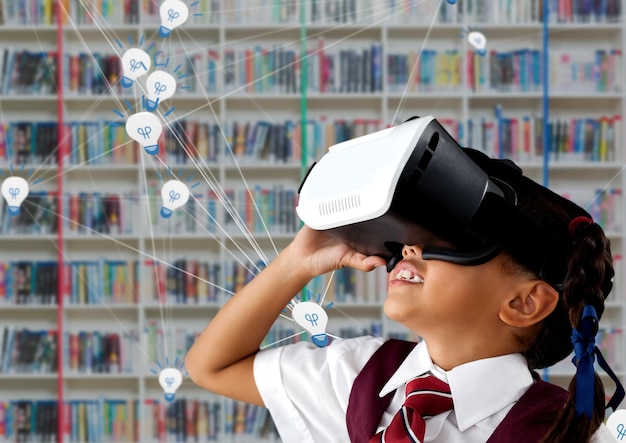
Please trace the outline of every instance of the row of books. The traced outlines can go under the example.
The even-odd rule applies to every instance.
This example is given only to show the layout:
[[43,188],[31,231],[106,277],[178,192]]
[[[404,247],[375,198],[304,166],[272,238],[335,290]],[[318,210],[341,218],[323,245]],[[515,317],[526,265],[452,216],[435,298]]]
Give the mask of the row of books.
[[572,91],[601,93],[606,92],[618,92],[623,90],[623,70],[622,66],[623,54],[621,49],[598,49],[582,51],[551,51],[549,64],[550,70],[550,88],[553,92],[560,93]]
[[0,158],[6,159],[11,161],[18,165],[27,165],[31,164],[42,165],[54,165],[57,160],[58,138],[58,123],[55,121],[17,121],[13,122],[0,122]]
[[[359,48],[352,47],[335,49],[324,48],[323,40],[319,40],[318,46],[307,51],[307,89],[319,93],[364,93],[383,92],[382,52],[382,43],[375,42]],[[295,94],[300,91],[300,72],[301,66],[298,49],[281,46],[265,47],[258,45],[251,47],[224,49],[224,92],[241,91],[249,93],[290,93]]]
[[135,399],[111,399],[101,397],[91,400],[73,400],[65,401],[63,405],[64,422],[63,429],[63,437],[59,441],[66,443],[85,443],[108,442],[112,443],[133,442],[139,441],[139,428],[140,424],[139,409],[139,401]]
[[[385,80],[383,73],[384,54],[381,42],[373,42],[369,44],[353,44],[349,48],[337,47],[333,45],[326,45],[324,39],[318,39],[317,46],[307,51],[308,82],[307,87],[310,92],[317,93],[375,93],[383,91]],[[387,81],[393,81],[392,73],[388,72]]]
[[58,10],[55,6],[57,0],[22,0],[17,2],[10,0],[0,0],[0,25],[8,25],[12,26],[27,25],[52,25],[57,23]]
[[168,218],[163,218],[160,214],[160,209],[163,205],[161,194],[162,182],[154,185],[149,185],[147,191],[151,197],[146,204],[149,210],[150,234],[155,235],[168,236],[196,234],[203,236],[217,237],[218,232],[224,232],[219,227],[223,218],[218,208],[221,204],[216,192],[212,190],[206,191],[206,196],[200,192],[194,192],[184,207],[178,209]]
[[[199,0],[191,12],[188,22],[195,25],[204,24],[299,24],[301,19],[300,7],[305,7],[304,20],[307,25],[324,24],[351,24],[364,25],[384,21],[393,24],[426,24],[438,13],[437,23],[458,23],[462,14],[466,15],[466,20],[473,23],[538,23],[543,21],[543,2],[536,0],[521,2],[509,0],[476,0],[455,5],[443,3],[439,9],[439,4],[417,0],[406,0],[379,4],[371,0],[313,0],[302,5],[296,2],[253,0],[209,0]],[[63,10],[62,20],[77,25],[91,25],[104,22],[109,25],[132,24],[142,23],[155,25],[160,23],[158,5],[149,0],[126,0],[122,3],[111,0],[85,3],[78,0],[62,0]],[[585,0],[548,0],[549,23],[614,23],[620,21],[622,6],[620,0],[606,0],[598,3]],[[57,22],[56,11],[54,7],[55,0],[23,0],[18,3],[6,0],[0,3],[0,25],[50,25]],[[71,20],[64,16],[70,14]]]
[[299,52],[298,48],[285,45],[277,45],[269,48],[259,45],[252,47],[236,48],[228,47],[223,49],[223,89],[217,87],[218,91],[223,90],[225,94],[243,90],[247,93],[286,93],[297,94],[300,90],[300,73]]
[[[248,163],[288,163],[299,164],[301,160],[301,146],[302,128],[299,120],[288,119],[283,122],[263,120],[253,121],[227,120],[220,124],[184,119],[166,124],[158,141],[159,151],[156,155],[167,165],[195,164],[201,166],[206,163],[214,164],[219,163],[244,165]],[[123,125],[104,119],[69,122],[65,125],[69,129],[70,150],[67,160],[68,165],[91,165],[136,164],[140,150],[135,142],[129,140]],[[58,127],[57,122],[16,122],[0,123],[0,160],[20,165],[38,165],[56,162]],[[315,142],[331,131],[335,134],[332,138],[332,144],[380,129],[383,122],[377,119],[333,120],[322,119],[307,121],[307,136],[310,141],[308,157],[312,160],[317,159],[327,147]]]
[[495,91],[525,93],[541,91],[543,83],[542,68],[542,51],[538,49],[523,48],[518,50],[508,51],[502,51],[490,50],[483,56],[474,51],[467,51],[467,87],[474,92],[484,92]]
[[[465,12],[466,20],[471,23],[482,23],[499,24],[538,23],[544,21],[544,2],[540,0],[530,0],[521,2],[512,0],[474,0],[463,3],[468,7]],[[622,5],[621,0],[590,1],[584,0],[545,0],[548,4],[549,24],[578,23],[615,23],[621,21]]]
[[64,369],[67,374],[99,374],[103,373],[116,374],[131,374],[136,371],[137,345],[139,341],[138,332],[127,329],[122,332],[114,331],[81,331],[75,332],[65,331],[63,335]]
[[57,334],[55,330],[36,330],[19,327],[15,325],[5,325],[0,332],[0,373],[7,374],[25,373],[32,374],[43,374],[56,373],[57,367]]
[[12,95],[43,95],[56,94],[57,90],[57,79],[58,59],[56,51],[51,51],[39,50],[35,51],[26,49],[20,50],[5,48],[2,52],[0,59],[0,93],[5,96]]
[[156,262],[152,260],[145,260],[144,277],[142,281],[142,291],[148,299],[163,305],[182,304],[219,305],[224,302],[223,294],[224,288],[222,274],[222,267],[220,263],[188,258],[179,258],[168,263]]
[[[139,282],[136,276],[142,273],[141,290],[146,300],[165,305],[195,304],[202,305],[220,305],[227,301],[231,295],[237,292],[265,267],[265,261],[233,260],[223,263],[216,261],[211,262],[194,258],[179,258],[169,261],[145,260],[143,268],[138,270],[139,260],[107,259],[102,257],[95,260],[77,260],[64,263],[68,283],[61,289],[65,306],[82,305],[95,305],[134,304],[138,303]],[[17,261],[0,263],[0,304],[56,304],[58,266],[56,262]],[[324,278],[324,288],[318,292],[326,294],[327,301],[348,304],[380,302],[385,292],[386,274],[376,271],[364,273],[348,268],[336,270],[332,278]],[[612,190],[610,199],[615,199],[616,190]]]
[[[555,50],[549,51],[549,83],[551,93],[596,93],[622,91],[622,51],[618,49],[597,49],[593,50],[563,51]],[[524,93],[541,91],[544,82],[542,68],[542,51],[537,49],[522,48],[518,50],[506,51],[491,50],[483,57],[472,51],[467,52],[467,84],[471,91],[480,93],[494,91]]]
[[249,121],[243,122],[228,120],[223,127],[225,140],[224,155],[226,162],[242,164],[263,162],[270,163],[297,163],[300,159],[301,150],[299,149],[301,142],[298,138],[301,134],[298,128],[299,124],[293,120],[289,119],[282,123],[261,120],[254,123]]
[[[271,417],[266,408],[228,399],[203,399],[180,397],[169,403],[156,399],[145,399],[141,407],[137,399],[111,398],[101,397],[87,400],[77,399],[65,401],[63,405],[65,422],[62,439],[57,439],[58,400],[0,400],[0,442],[35,442],[94,443],[98,442],[121,443],[139,442],[154,443],[169,441],[185,442],[238,441],[244,436],[259,441],[276,442],[280,441]],[[143,435],[140,441],[140,429]]]
[[137,25],[140,21],[140,12],[142,4],[147,2],[144,0],[70,0],[62,0],[64,14],[63,23],[67,25],[99,25],[105,27],[112,25]]
[[[544,128],[544,119],[536,114],[513,117],[502,116],[502,109],[497,107],[496,118],[479,117],[468,120],[466,130],[458,139],[462,145],[482,150],[492,157],[508,158],[521,162],[542,162],[544,154],[544,130],[549,131],[549,158],[551,162],[610,162],[618,160],[619,143],[623,134],[621,116],[617,115],[594,118],[553,118],[548,123],[548,129]],[[465,126],[459,124],[459,128],[463,133]]]
[[458,49],[452,49],[440,51],[425,48],[419,52],[411,50],[408,54],[404,53],[397,54],[391,53],[386,55],[387,77],[387,88],[390,93],[440,92],[461,91],[462,57]]
[[[419,0],[407,0],[388,2],[377,2],[373,0],[312,0],[302,3],[295,1],[273,0],[203,0],[197,10],[202,11],[202,15],[194,17],[193,24],[254,24],[291,25],[296,26],[304,22],[307,26],[347,24],[362,25],[378,23],[404,24],[429,23],[434,15],[438,14],[437,23],[458,23],[460,19],[455,7],[445,2],[441,7],[436,3]],[[150,24],[159,22],[158,8],[153,4],[144,9],[145,16],[141,19]],[[190,8],[190,12],[195,12],[195,8]],[[144,0],[147,5],[153,2]]]
[[13,442],[58,442],[58,402],[55,400],[31,400],[21,399],[19,400],[0,400],[0,442],[6,443]]
[[552,161],[604,162],[617,160],[617,155],[622,134],[622,123],[620,114],[608,117],[602,117],[598,119],[588,118],[574,119],[555,119],[550,122],[548,128],[551,132],[550,140],[551,144],[550,151]]
[[0,200],[0,233],[3,235],[31,235],[56,237],[58,221],[57,202],[56,192],[52,191],[30,191],[27,198],[23,201],[19,215],[15,216],[9,214],[4,199]]
[[77,194],[63,194],[63,216],[64,232],[71,234],[94,235],[100,234],[113,235],[127,234],[131,235],[137,233],[140,218],[139,197],[137,192],[131,191],[122,193],[81,192]]
[[583,0],[549,0],[548,4],[549,14],[549,23],[617,23],[621,21],[621,16],[623,8],[622,2],[618,0],[589,1]]
[[[456,48],[444,50],[424,49],[418,54],[414,51],[383,53],[381,42],[373,42],[362,48],[336,48],[334,44],[326,47],[323,39],[319,39],[316,46],[307,50],[307,90],[316,93],[381,93],[385,87],[391,92],[398,92],[406,87],[429,92],[442,89],[448,91],[460,90],[462,57]],[[217,52],[182,55],[190,72],[180,89],[181,95],[242,92],[250,94],[285,93],[296,94],[300,92],[300,64],[298,49],[275,45],[269,48],[258,45],[253,47],[234,48],[228,47],[223,50],[223,65],[217,65]],[[473,51],[467,51],[467,86],[474,92],[502,91],[523,93],[540,91],[542,84],[542,51],[538,49],[522,48],[508,51],[490,50],[484,57]],[[616,49],[577,50],[576,52],[550,50],[550,85],[558,92],[603,92],[621,90],[621,50]],[[52,52],[5,49],[0,64],[0,91],[5,95],[43,95],[56,93],[56,56]],[[118,55],[84,54],[65,55],[66,73],[64,80],[67,94],[84,95],[118,94],[122,92],[119,81],[122,74]],[[222,84],[217,73],[223,71]],[[383,62],[387,75],[383,78]]]
[[139,286],[138,275],[139,260],[108,260],[100,257],[100,259],[87,261],[83,260],[66,263],[67,284],[63,291],[64,305],[104,305],[137,303]]
[[219,189],[219,185],[211,182],[208,186],[217,186],[218,190],[206,190],[206,198],[202,192],[194,193],[184,208],[180,208],[170,217],[166,219],[157,214],[163,203],[159,187],[151,186],[148,190],[152,196],[149,202],[151,229],[150,234],[168,235],[197,233],[207,236],[215,237],[221,234],[238,237],[253,234],[261,234],[266,235],[295,233],[299,228],[299,220],[295,212],[297,200],[297,191],[282,184],[269,185],[253,184],[246,188],[242,187]]
[[116,94],[120,95],[123,91],[120,80],[123,74],[122,64],[120,56],[114,53],[104,54],[94,51],[92,52],[81,52],[77,54],[64,53],[63,59],[64,67],[64,93],[67,98],[76,95],[84,96],[89,95]]
[[25,25],[33,26],[42,25],[53,25],[58,23],[59,17],[63,24],[81,25],[98,23],[102,25],[109,24],[137,24],[139,20],[139,9],[141,0],[101,0],[97,1],[69,0],[22,0],[18,1],[8,0],[1,0],[0,5],[0,25],[18,26]]
[[295,212],[298,195],[296,190],[288,188],[280,183],[272,186],[264,186],[258,185],[252,186],[248,189],[225,189],[224,192],[227,198],[225,222],[223,228],[229,235],[244,235],[248,233],[257,234],[294,234],[300,229],[300,221]]
[[26,305],[30,304],[47,305],[55,305],[57,302],[57,297],[58,289],[57,285],[58,275],[58,265],[56,261],[31,261],[21,260],[17,261],[0,262],[0,305],[5,304],[11,304]]
[[141,425],[153,431],[148,435],[149,441],[173,441],[182,442],[205,441],[228,441],[230,437],[235,441],[259,441],[276,442],[280,441],[274,424],[266,408],[230,399],[216,400],[212,401],[195,399],[179,398],[168,404],[154,400],[145,402],[144,409],[144,415],[147,419],[146,423]]
[[[176,367],[180,368],[188,351],[200,334],[200,329],[193,330],[188,328],[172,326],[171,322],[149,318],[144,329],[144,333],[147,356],[147,360],[152,364],[151,371],[156,374],[161,367]],[[162,308],[167,313],[167,307]]]

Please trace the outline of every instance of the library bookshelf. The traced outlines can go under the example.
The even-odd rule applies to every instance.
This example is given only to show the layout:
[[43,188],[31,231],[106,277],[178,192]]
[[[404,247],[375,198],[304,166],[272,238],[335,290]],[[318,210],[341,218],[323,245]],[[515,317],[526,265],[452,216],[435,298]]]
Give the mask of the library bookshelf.
[[[325,2],[202,1],[193,4],[199,13],[165,40],[158,37],[158,1],[86,2],[75,0],[25,0],[22,10],[9,1],[2,2],[0,37],[12,43],[4,50],[0,75],[1,162],[4,175],[34,168],[32,189],[19,217],[9,217],[3,206],[0,254],[0,322],[2,326],[0,439],[12,441],[29,434],[43,440],[56,433],[60,441],[156,441],[193,439],[224,441],[277,441],[267,411],[205,393],[185,378],[174,403],[166,404],[155,373],[160,366],[181,364],[188,347],[225,300],[287,245],[300,225],[293,211],[299,183],[308,166],[334,143],[395,124],[415,115],[435,115],[461,144],[516,160],[528,175],[586,206],[610,236],[618,275],[604,315],[601,348],[622,381],[626,383],[626,297],[624,293],[624,157],[625,67],[626,27],[618,2],[609,1],[601,11],[572,10],[572,1],[551,2],[548,23],[533,1],[510,11],[488,1],[408,1],[404,7],[368,0]],[[165,105],[173,107],[154,157],[126,136],[118,114],[128,115],[141,106],[142,89],[119,87],[119,55],[125,48],[157,41],[153,61],[172,73],[180,65],[178,91]],[[407,338],[407,331],[383,317],[385,274],[344,271],[312,281],[307,290],[331,300],[329,331],[343,338],[366,333]],[[195,198],[168,220],[159,216],[161,184],[169,176],[189,180]],[[478,57],[462,35],[475,27],[486,34],[488,54]],[[567,360],[541,374],[558,384],[567,385],[574,369]],[[265,343],[269,345],[297,332],[289,322],[279,320]]]

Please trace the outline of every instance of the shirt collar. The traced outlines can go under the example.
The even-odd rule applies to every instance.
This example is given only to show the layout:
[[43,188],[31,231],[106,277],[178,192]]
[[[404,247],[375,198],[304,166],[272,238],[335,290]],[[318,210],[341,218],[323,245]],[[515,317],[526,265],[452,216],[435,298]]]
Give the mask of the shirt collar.
[[410,380],[426,372],[430,371],[437,377],[449,383],[454,403],[454,412],[458,426],[461,432],[485,419],[517,401],[530,386],[533,381],[531,373],[528,369],[526,359],[518,353],[473,361],[456,367],[449,371],[444,371],[432,362],[425,342],[421,341],[411,352],[382,389],[379,395],[383,396],[403,386]]

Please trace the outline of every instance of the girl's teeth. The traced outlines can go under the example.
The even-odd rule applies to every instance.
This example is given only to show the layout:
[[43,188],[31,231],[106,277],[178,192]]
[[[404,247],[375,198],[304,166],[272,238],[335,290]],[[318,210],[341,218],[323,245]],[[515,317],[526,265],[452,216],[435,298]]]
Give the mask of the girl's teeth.
[[405,281],[408,281],[416,283],[423,283],[423,279],[421,278],[417,275],[407,270],[400,270],[397,275],[397,279]]

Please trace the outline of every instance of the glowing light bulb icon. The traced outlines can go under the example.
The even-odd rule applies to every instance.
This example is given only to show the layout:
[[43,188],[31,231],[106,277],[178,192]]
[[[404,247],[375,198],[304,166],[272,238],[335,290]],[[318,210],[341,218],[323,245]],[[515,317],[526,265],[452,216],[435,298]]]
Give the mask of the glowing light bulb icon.
[[159,149],[158,145],[158,141],[163,129],[160,120],[156,115],[149,112],[141,112],[131,115],[128,119],[125,126],[127,135],[143,146],[145,150],[149,155],[153,155],[157,154]]
[[606,426],[613,436],[619,441],[626,441],[626,409],[618,409],[612,413],[609,417],[606,422]]
[[313,343],[319,347],[323,347],[327,345],[329,341],[328,337],[326,333],[326,328],[328,320],[328,315],[322,306],[312,301],[306,301],[304,302],[296,303],[292,311],[292,316],[293,320],[307,331],[311,336]]
[[161,196],[163,204],[161,208],[160,213],[163,218],[169,218],[175,209],[179,208],[185,205],[189,198],[190,194],[189,188],[183,183],[177,180],[168,180],[163,186],[161,190]]
[[471,31],[467,36],[468,42],[475,48],[477,53],[481,56],[484,56],[486,53],[486,44],[487,40],[483,33],[476,31]]
[[1,192],[7,204],[9,214],[13,216],[19,215],[21,205],[28,195],[29,193],[29,187],[28,183],[24,178],[16,176],[12,176],[6,178],[3,182],[1,188]]
[[129,48],[122,56],[121,60],[123,72],[123,75],[121,79],[121,85],[125,88],[131,87],[136,79],[147,73],[151,67],[151,58],[148,53],[138,48]]
[[161,101],[165,100],[173,96],[176,90],[176,79],[170,74],[164,71],[158,70],[149,75],[146,82],[146,87],[148,94],[148,99],[146,100],[145,107],[148,111],[155,111]]
[[159,383],[162,388],[163,387],[165,400],[169,402],[173,401],[175,398],[175,393],[182,383],[183,376],[180,370],[172,367],[168,367],[161,370],[158,377]]
[[180,0],[166,0],[161,5],[159,11],[161,21],[161,25],[159,29],[159,35],[164,38],[168,37],[171,34],[172,30],[186,22],[189,16],[189,10],[186,4]]

